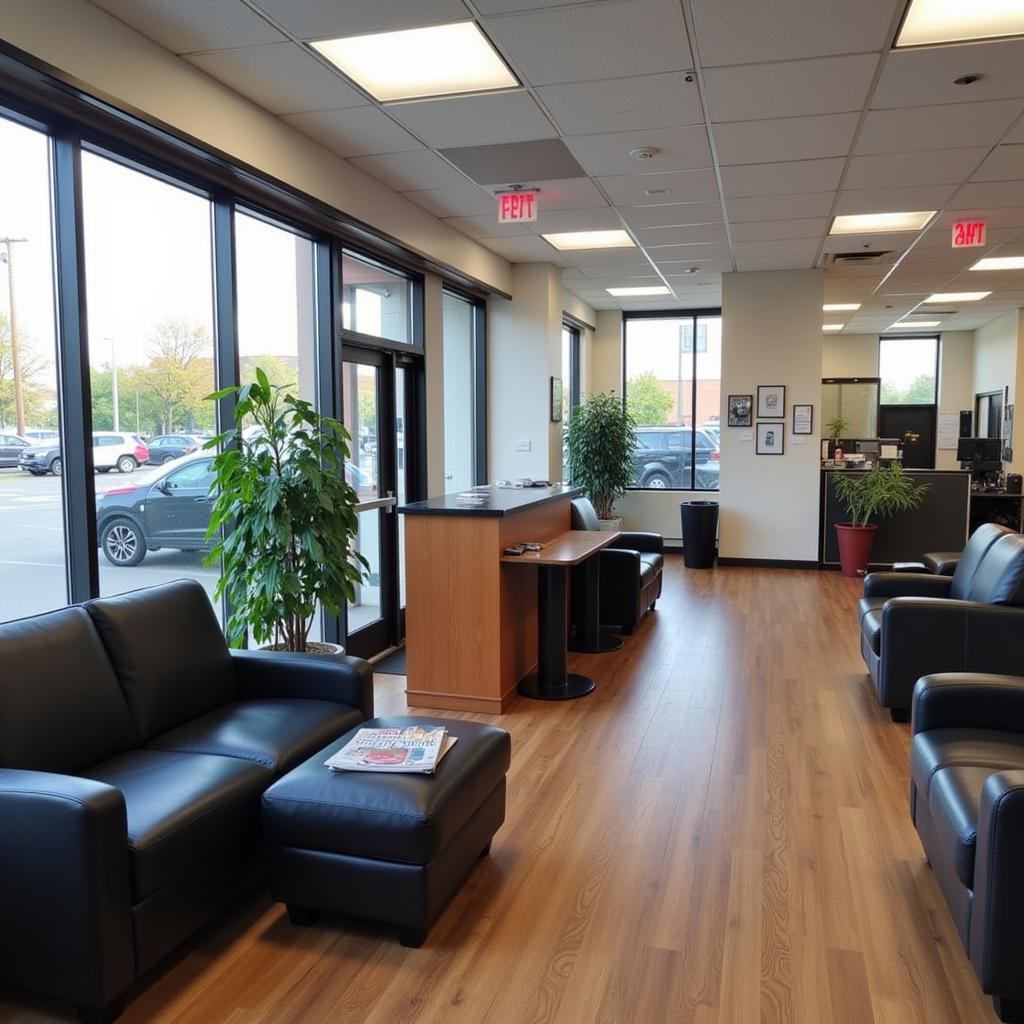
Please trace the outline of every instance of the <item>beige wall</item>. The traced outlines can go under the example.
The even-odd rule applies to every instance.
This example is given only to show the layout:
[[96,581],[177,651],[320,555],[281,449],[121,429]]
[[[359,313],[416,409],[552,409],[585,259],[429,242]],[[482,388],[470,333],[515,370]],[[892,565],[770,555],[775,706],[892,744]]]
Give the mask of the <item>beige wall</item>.
[[[969,406],[973,411],[975,394],[1008,389],[1007,402],[1016,406],[1016,393],[1024,388],[1024,310],[1016,310],[975,331],[973,358],[973,392]],[[1021,445],[1021,427],[1017,425],[1013,440],[1014,459],[1004,467],[1010,472],[1024,472],[1024,449]]]
[[827,334],[822,337],[823,344],[822,377],[875,377],[878,373],[878,335],[843,335]]
[[[973,375],[974,332],[947,332],[940,337],[939,390],[938,414],[958,414],[961,410],[973,409],[974,382]],[[942,470],[956,470],[960,469],[955,450],[936,450],[936,468]]]

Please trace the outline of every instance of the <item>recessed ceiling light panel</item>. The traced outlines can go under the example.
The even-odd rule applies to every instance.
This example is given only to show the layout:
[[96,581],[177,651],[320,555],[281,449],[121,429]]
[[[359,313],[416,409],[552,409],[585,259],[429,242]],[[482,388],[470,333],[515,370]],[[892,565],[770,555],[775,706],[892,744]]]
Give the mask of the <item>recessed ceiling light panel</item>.
[[670,289],[662,285],[660,286],[613,287],[605,289],[609,294],[616,297],[636,297],[665,295],[670,294]]
[[893,323],[888,330],[905,329],[914,330],[922,328],[931,328],[940,326],[941,321],[937,320],[929,321],[901,322]]
[[968,3],[963,0],[912,0],[896,41],[896,48],[999,38],[1024,34],[1024,7],[1019,0],[972,0]]
[[520,83],[473,20],[414,29],[322,40],[310,44],[346,75],[379,101],[385,102],[491,91],[518,87]]
[[830,332],[839,331],[844,328],[845,324],[839,323],[827,323],[823,325],[823,331]]
[[932,303],[953,303],[979,301],[992,294],[991,291],[978,291],[976,292],[960,292],[938,293],[933,294],[922,301],[923,304]]
[[634,242],[626,230],[614,230],[584,231],[542,234],[543,238],[555,248],[564,251],[594,249],[635,247]]
[[861,305],[860,303],[832,303],[830,304],[823,304],[822,310],[826,312],[857,311]]
[[1016,256],[1012,257],[993,257],[983,258],[969,268],[971,271],[1000,270],[1024,270],[1024,256]]
[[937,211],[917,211],[909,212],[847,215],[835,216],[829,235],[864,234],[873,234],[921,230],[931,219]]

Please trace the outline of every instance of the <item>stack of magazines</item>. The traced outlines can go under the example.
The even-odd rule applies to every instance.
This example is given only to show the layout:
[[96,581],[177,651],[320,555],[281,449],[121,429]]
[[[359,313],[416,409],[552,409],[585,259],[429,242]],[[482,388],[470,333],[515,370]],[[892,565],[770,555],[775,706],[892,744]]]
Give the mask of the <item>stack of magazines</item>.
[[405,728],[361,728],[351,741],[324,763],[332,771],[399,772],[433,773],[437,765],[456,742],[456,737],[449,736],[443,726],[413,726]]

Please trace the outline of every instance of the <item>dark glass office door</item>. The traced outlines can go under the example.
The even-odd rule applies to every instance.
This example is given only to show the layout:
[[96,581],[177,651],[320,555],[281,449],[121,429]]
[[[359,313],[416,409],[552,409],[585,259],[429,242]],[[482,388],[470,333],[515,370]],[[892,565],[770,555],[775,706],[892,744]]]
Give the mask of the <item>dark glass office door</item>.
[[936,406],[881,406],[879,412],[879,436],[883,438],[899,438],[903,445],[903,464],[905,468],[935,469],[936,417]]

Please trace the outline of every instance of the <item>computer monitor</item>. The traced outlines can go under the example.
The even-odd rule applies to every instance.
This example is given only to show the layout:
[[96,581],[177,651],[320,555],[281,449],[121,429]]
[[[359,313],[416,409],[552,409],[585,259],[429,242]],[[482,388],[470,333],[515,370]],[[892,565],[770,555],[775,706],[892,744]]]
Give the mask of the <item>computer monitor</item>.
[[962,463],[1001,463],[1002,453],[1002,442],[1000,438],[991,438],[970,437],[958,439],[957,458]]

